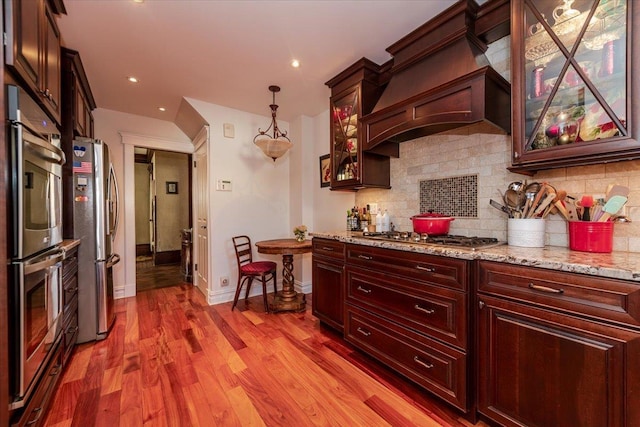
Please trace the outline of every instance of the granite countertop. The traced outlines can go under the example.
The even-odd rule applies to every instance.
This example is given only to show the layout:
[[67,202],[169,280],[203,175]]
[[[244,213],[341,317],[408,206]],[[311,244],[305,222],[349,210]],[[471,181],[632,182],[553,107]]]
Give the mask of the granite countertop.
[[311,236],[370,246],[470,260],[479,259],[555,270],[618,279],[640,282],[640,253],[628,252],[592,253],[573,251],[565,247],[549,246],[542,248],[527,248],[510,246],[506,244],[485,248],[473,249],[417,244],[366,239],[362,237],[361,233],[342,231],[340,232],[312,232]]

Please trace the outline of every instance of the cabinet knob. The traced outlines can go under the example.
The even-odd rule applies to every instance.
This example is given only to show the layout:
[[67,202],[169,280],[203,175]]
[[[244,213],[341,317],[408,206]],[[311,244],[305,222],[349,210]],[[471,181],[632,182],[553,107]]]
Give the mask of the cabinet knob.
[[479,300],[478,304],[480,309],[483,309],[484,308],[486,304],[481,300]]

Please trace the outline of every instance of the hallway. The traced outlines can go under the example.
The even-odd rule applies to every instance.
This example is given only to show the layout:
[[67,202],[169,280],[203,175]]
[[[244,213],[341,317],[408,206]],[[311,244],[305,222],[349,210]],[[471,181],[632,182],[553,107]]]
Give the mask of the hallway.
[[178,285],[184,283],[183,276],[180,271],[180,265],[176,264],[155,266],[151,257],[142,257],[138,256],[136,263],[136,292],[141,292],[165,287]]

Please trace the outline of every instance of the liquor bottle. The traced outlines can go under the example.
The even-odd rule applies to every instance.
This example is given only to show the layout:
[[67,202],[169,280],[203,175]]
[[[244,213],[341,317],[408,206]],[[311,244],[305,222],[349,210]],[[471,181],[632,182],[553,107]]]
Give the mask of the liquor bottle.
[[362,212],[360,216],[360,227],[362,231],[369,231],[369,221],[367,218],[367,209],[366,207],[362,209]]

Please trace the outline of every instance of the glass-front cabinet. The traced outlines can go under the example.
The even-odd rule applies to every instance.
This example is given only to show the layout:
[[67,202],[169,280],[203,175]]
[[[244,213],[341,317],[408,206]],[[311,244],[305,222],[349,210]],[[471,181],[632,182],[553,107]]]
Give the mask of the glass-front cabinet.
[[331,88],[330,109],[330,136],[331,140],[330,155],[331,160],[330,167],[331,172],[330,185],[332,190],[356,190],[364,188],[390,188],[390,161],[389,156],[363,151],[361,142],[362,132],[361,118],[372,111],[382,91],[379,81],[380,67],[367,59],[363,58],[326,83]]
[[332,167],[333,175],[332,180],[334,186],[350,180],[355,180],[359,177],[358,162],[359,141],[358,126],[358,122],[360,107],[360,89],[358,85],[354,89],[336,99],[332,97],[331,102],[332,132]]
[[637,136],[637,85],[632,84],[633,65],[638,57],[633,41],[634,8],[640,8],[640,4],[630,0],[524,0],[511,2],[512,14],[513,146],[512,170],[531,173],[541,169],[598,163],[640,157],[640,147]]

